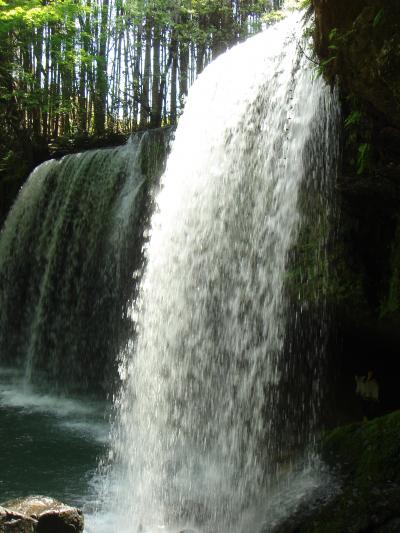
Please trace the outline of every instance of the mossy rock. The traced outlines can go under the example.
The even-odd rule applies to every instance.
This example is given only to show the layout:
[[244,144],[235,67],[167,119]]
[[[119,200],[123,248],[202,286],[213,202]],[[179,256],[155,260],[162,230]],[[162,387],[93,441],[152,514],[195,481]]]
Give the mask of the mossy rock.
[[386,416],[337,428],[326,435],[321,444],[321,452],[324,459],[330,466],[337,480],[337,486],[333,496],[324,502],[320,500],[318,495],[281,524],[274,529],[274,533],[398,533],[400,522],[400,410]]
[[400,512],[400,410],[388,415],[369,421],[350,425],[334,430],[325,437],[322,448],[324,459],[336,469],[342,481],[342,489],[338,496],[324,508],[320,512],[310,527],[302,529],[301,532],[326,533],[377,531],[397,531]]
[[400,410],[388,415],[364,422],[349,425],[335,429],[326,436],[322,444],[323,456],[328,463],[333,466],[339,465],[342,473],[346,476],[351,476],[352,482],[360,488],[368,486],[372,483],[391,482],[400,483]]

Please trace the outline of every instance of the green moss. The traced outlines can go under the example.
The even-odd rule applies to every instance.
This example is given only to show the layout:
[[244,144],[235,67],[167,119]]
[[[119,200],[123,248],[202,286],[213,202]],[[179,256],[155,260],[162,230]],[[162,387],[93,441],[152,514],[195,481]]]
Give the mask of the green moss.
[[292,257],[291,266],[287,272],[286,277],[286,282],[287,290],[292,294],[306,301],[316,303],[326,296],[328,288],[327,262],[324,252],[324,243],[326,242],[328,230],[326,221],[321,221],[321,224],[316,224],[306,223],[301,229],[297,244],[292,252]]
[[144,133],[141,142],[143,143],[141,155],[141,166],[142,174],[148,177],[150,181],[158,180],[164,169],[168,149],[169,135],[171,135],[172,130],[159,128],[159,129],[152,130]]
[[[328,463],[339,468],[342,480],[341,487],[336,496],[322,507],[313,507],[307,516],[301,516],[295,530],[298,533],[341,533],[345,532],[360,533],[368,531],[381,531],[380,526],[390,524],[393,519],[398,524],[400,513],[398,504],[400,496],[400,410],[386,416],[366,422],[353,424],[335,429],[324,438],[322,445],[323,455]],[[395,526],[384,531],[398,531]],[[294,531],[292,529],[282,531]]]
[[[291,252],[288,270],[286,276],[286,289],[291,297],[300,299],[315,309],[321,302],[326,302],[350,316],[353,322],[364,322],[370,320],[370,306],[367,301],[365,290],[365,275],[363,270],[356,265],[352,264],[347,235],[353,231],[351,224],[344,216],[340,221],[340,234],[334,235],[332,229],[338,226],[339,222],[332,211],[327,208],[326,198],[313,188],[308,187],[300,193],[299,204],[303,219],[296,244]],[[310,209],[310,199],[312,199],[312,209]]]
[[[299,204],[302,219],[296,244],[291,253],[286,278],[286,288],[290,297],[301,300],[313,308],[317,308],[320,303],[327,303],[331,309],[337,309],[340,315],[355,324],[369,323],[373,315],[374,311],[368,291],[369,283],[367,267],[362,262],[361,253],[355,251],[354,236],[360,234],[360,222],[341,210],[339,218],[336,202],[326,191],[320,192],[318,183],[310,182],[300,191]],[[370,242],[370,234],[368,234],[368,246]]]
[[324,456],[332,463],[340,463],[346,474],[351,476],[354,483],[359,489],[368,488],[372,483],[376,484],[388,481],[400,482],[400,410],[388,415],[369,421],[350,425],[336,429],[326,436],[323,443]]

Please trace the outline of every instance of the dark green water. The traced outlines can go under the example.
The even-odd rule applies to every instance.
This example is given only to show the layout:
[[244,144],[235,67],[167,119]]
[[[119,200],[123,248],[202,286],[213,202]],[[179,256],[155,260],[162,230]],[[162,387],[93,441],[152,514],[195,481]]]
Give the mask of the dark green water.
[[49,495],[70,504],[82,506],[90,504],[95,492],[92,480],[100,457],[105,451],[107,439],[107,425],[104,421],[105,406],[87,399],[74,400],[49,395],[40,390],[27,389],[16,374],[0,369],[0,502],[16,497],[34,494]]

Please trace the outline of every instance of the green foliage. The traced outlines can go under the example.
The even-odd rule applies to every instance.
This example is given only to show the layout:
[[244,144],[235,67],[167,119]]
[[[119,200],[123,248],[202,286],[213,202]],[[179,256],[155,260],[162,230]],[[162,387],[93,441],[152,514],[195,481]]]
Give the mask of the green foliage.
[[286,17],[288,12],[298,10],[304,9],[308,8],[311,4],[311,0],[286,0],[284,7],[286,9],[271,10],[264,14],[262,18],[263,22],[269,25],[273,24],[280,21]]
[[350,37],[354,34],[355,30],[353,29],[350,30],[346,32],[340,32],[337,28],[333,28],[329,33],[329,46],[334,46],[336,50],[337,49],[338,49],[345,45],[348,41]]
[[305,9],[311,5],[311,0],[286,0],[285,5],[285,9],[292,11],[301,9]]
[[328,68],[331,63],[336,60],[336,56],[332,56],[328,58],[323,60],[322,60],[315,66],[314,70],[317,77],[324,76],[327,74]]
[[355,33],[353,29],[343,33],[337,28],[332,28],[328,35],[329,39],[327,49],[329,53],[326,58],[322,59],[317,66],[315,70],[317,76],[323,76],[327,78],[332,78],[332,72],[331,67],[334,67],[335,63],[338,58],[339,54],[345,50],[348,40],[353,33]]
[[[86,136],[94,133],[98,136],[131,132],[137,129],[175,123],[182,110],[189,85],[208,63],[219,54],[261,28],[261,16],[271,10],[271,3],[262,0],[0,0],[0,159],[4,156],[2,170],[13,168],[7,162],[10,149],[22,152],[35,140],[42,139],[45,145],[77,134]],[[3,184],[6,180],[5,176],[0,176]]]
[[362,143],[358,146],[357,163],[357,175],[361,175],[367,171],[371,168],[372,152],[372,145],[369,143]]
[[373,27],[375,28],[384,22],[385,16],[385,11],[382,7],[375,16],[373,20]]
[[273,10],[268,13],[264,14],[262,18],[263,22],[269,25],[273,24],[285,18],[285,13],[281,10]]
[[54,1],[47,4],[39,0],[12,0],[9,2],[0,2],[0,34],[14,29],[17,27],[23,27],[36,28],[47,23],[55,23],[76,17],[87,9],[81,1],[71,0]]
[[117,133],[164,124],[175,123],[182,110],[189,85],[211,59],[261,28],[261,17],[271,6],[263,0],[122,0],[0,0],[0,128],[12,144],[21,127],[29,132],[27,136],[42,135],[48,140],[76,132],[104,134],[106,129]]
[[349,114],[344,123],[346,128],[349,128],[353,126],[358,126],[361,122],[362,118],[363,120],[364,114],[360,111],[358,110],[354,110]]
[[354,95],[350,95],[345,102],[348,109],[348,114],[344,121],[345,145],[345,157],[346,163],[350,165],[352,171],[358,175],[371,174],[373,170],[376,155],[373,146],[373,126],[370,117],[364,110],[363,105]]
[[[351,149],[356,150],[355,165],[356,174],[361,175],[368,172],[372,169],[373,157],[373,149],[372,145],[369,141],[369,137],[368,129],[364,129],[367,118],[365,114],[357,108],[356,110],[351,111],[345,120],[344,125],[347,131],[347,137],[348,145],[354,147]],[[363,138],[365,142],[358,142]]]

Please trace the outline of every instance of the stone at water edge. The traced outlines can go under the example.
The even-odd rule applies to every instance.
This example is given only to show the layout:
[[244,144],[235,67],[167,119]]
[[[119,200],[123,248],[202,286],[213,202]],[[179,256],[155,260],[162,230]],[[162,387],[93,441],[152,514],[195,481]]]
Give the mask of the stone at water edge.
[[84,525],[83,513],[78,509],[64,504],[52,498],[41,496],[28,496],[30,497],[21,498],[3,503],[0,509],[0,533],[82,533]]
[[0,506],[0,533],[32,533],[36,532],[37,520],[34,519]]

